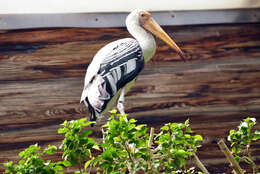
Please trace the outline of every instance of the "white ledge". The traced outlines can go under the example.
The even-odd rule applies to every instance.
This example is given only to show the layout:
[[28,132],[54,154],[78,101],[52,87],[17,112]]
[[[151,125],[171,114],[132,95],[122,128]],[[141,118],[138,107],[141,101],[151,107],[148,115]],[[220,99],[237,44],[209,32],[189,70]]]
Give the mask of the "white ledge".
[[[65,27],[71,27],[94,28],[125,27],[125,18],[129,14],[125,12],[123,13],[69,13],[47,14],[10,14],[0,15],[0,30],[2,30],[36,28]],[[260,9],[241,9],[239,10],[208,10],[186,11],[173,11],[155,12],[151,12],[156,21],[161,25],[187,25],[210,24],[240,23],[260,23]]]

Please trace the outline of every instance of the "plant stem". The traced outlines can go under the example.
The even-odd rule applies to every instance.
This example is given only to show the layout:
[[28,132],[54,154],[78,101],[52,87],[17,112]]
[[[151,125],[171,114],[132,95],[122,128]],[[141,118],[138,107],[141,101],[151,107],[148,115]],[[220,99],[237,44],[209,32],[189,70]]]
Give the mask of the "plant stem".
[[82,174],[82,170],[81,163],[78,163],[78,167],[80,174]]
[[148,148],[151,148],[151,146],[153,142],[154,133],[154,129],[155,128],[151,127],[149,140],[148,143]]
[[206,168],[195,153],[193,153],[193,155],[196,165],[201,169],[204,174],[209,174],[208,170]]
[[[129,145],[128,145],[125,141],[124,146],[128,154],[130,160],[133,165],[135,165],[134,159],[133,159],[131,154]],[[131,163],[130,166],[128,164],[128,169],[130,173],[131,174],[135,173],[135,172],[131,170]]]
[[[105,145],[105,132],[103,128],[101,128],[102,134],[102,141]],[[102,147],[103,151],[103,152],[107,149],[103,148]]]
[[84,173],[82,171],[82,162],[80,158],[79,161],[79,165],[78,165],[80,173],[80,174]]
[[233,156],[231,152],[230,152],[223,139],[221,139],[218,143],[219,146],[222,152],[223,152],[230,163],[236,174],[244,174],[244,173],[239,165]]
[[246,147],[246,149],[247,155],[250,160],[250,165],[251,165],[253,170],[253,174],[257,174],[258,170],[258,168],[256,164],[254,162],[251,154],[250,147],[250,142]]
[[[151,152],[151,148],[153,141],[154,133],[154,129],[155,128],[151,127],[149,140],[148,141],[148,150],[151,155],[153,155],[152,150]],[[153,173],[152,162],[153,164],[153,158],[152,158],[147,162],[148,166],[148,173]]]
[[129,146],[125,141],[124,146],[128,154],[129,158],[130,159],[133,164],[134,162],[134,161],[130,152],[130,150]]

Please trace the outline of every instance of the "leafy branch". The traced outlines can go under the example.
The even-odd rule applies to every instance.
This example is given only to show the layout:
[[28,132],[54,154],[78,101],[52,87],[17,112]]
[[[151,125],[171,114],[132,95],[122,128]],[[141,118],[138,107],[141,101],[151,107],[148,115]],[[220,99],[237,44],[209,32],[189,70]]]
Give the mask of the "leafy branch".
[[235,130],[233,129],[229,131],[228,141],[230,141],[231,142],[232,152],[235,157],[235,158],[238,163],[242,160],[251,166],[254,174],[258,173],[259,169],[259,166],[256,165],[251,154],[251,150],[250,149],[251,143],[260,139],[260,133],[258,130],[252,131],[253,126],[256,125],[256,119],[254,118],[247,117],[247,118],[243,120],[237,128],[239,129]]
[[[169,123],[163,126],[157,135],[152,127],[149,136],[147,126],[143,124],[137,126],[135,118],[125,122],[126,115],[122,116],[113,111],[109,121],[103,126],[104,138],[102,146],[104,150],[102,154],[98,157],[99,161],[98,163],[105,173],[117,173],[117,171],[128,171],[133,174],[141,171],[145,173],[167,173],[179,170],[186,171],[186,161],[192,157],[195,154],[200,143],[204,139],[199,135],[193,135],[192,131],[189,127],[189,123],[188,119],[185,123]],[[115,151],[118,153],[113,153]]]
[[42,153],[41,148],[38,144],[35,144],[28,147],[28,148],[18,154],[21,159],[17,164],[13,164],[13,161],[8,162],[3,164],[7,169],[6,168],[5,173],[15,174],[63,174],[63,172],[59,172],[63,170],[62,166],[63,162],[58,162],[56,163],[49,160],[46,161],[41,158],[45,155],[50,155],[54,154],[58,147],[54,146],[50,146],[50,144]]
[[[59,148],[63,153],[62,155],[63,161],[58,162],[44,161],[41,157],[46,154],[54,154],[57,149],[57,146],[50,146],[41,153],[40,148],[37,144],[31,146],[19,154],[22,159],[18,164],[13,165],[12,161],[5,163],[6,168],[6,173],[31,174],[63,174],[64,167],[69,168],[76,165],[78,169],[75,173],[82,174],[86,174],[95,171],[96,173],[113,174],[126,173],[135,174],[141,172],[149,174],[164,173],[184,173],[191,174],[195,173],[195,168],[186,168],[187,160],[194,159],[198,148],[203,140],[201,136],[193,133],[189,126],[189,119],[183,123],[169,123],[160,128],[157,134],[153,127],[148,133],[148,127],[144,124],[137,124],[135,119],[126,120],[126,115],[117,114],[115,110],[111,112],[111,116],[107,123],[102,126],[103,142],[96,142],[91,136],[93,132],[88,127],[95,122],[87,121],[85,118],[77,120],[65,121],[60,129],[58,129],[58,133],[65,136]],[[208,173],[205,168],[199,166],[204,173]],[[198,159],[194,161],[199,161]]]

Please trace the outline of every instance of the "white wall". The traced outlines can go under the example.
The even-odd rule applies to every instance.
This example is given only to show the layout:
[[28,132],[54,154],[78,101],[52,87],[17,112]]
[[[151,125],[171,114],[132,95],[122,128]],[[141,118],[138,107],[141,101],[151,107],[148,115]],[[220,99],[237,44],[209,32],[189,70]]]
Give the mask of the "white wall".
[[70,13],[93,12],[127,12],[133,10],[131,9],[140,8],[145,9],[151,11],[164,11],[175,10],[173,11],[182,10],[194,10],[217,9],[223,9],[246,8],[256,8],[260,7],[260,0],[144,0],[81,0],[0,0],[0,14],[21,13]]

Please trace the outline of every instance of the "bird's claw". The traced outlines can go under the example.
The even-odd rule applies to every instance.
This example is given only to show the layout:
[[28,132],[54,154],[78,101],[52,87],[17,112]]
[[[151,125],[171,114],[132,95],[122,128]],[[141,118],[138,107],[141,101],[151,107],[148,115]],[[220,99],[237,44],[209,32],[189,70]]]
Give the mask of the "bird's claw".
[[117,108],[121,115],[125,115],[124,107],[123,102],[119,101],[117,105]]

